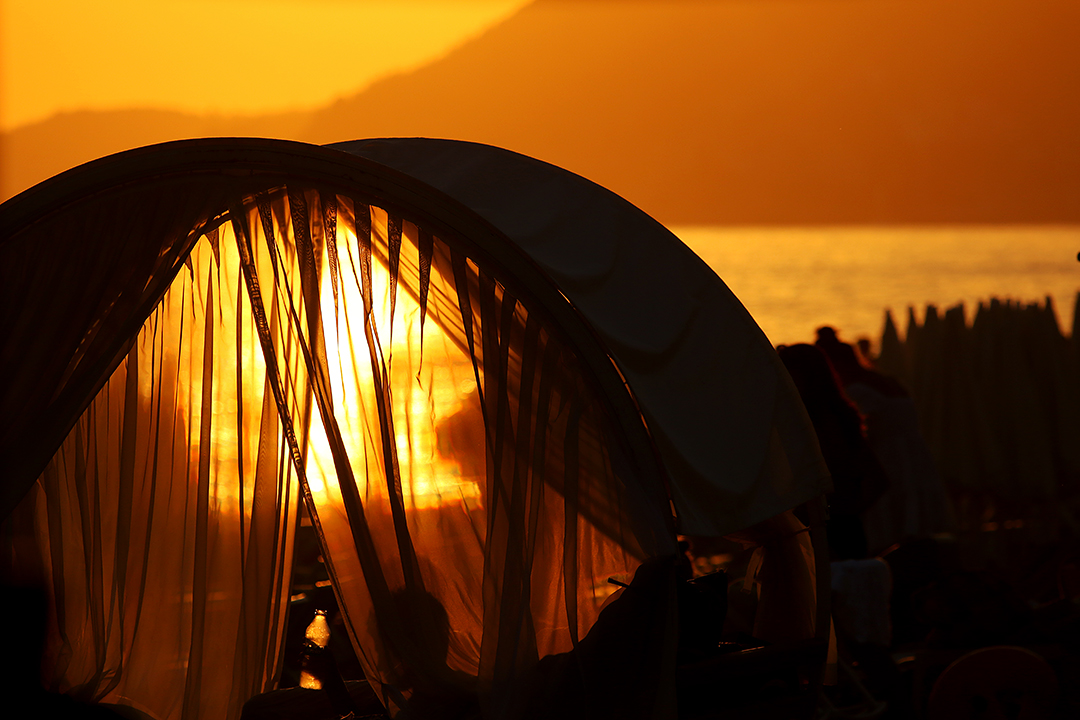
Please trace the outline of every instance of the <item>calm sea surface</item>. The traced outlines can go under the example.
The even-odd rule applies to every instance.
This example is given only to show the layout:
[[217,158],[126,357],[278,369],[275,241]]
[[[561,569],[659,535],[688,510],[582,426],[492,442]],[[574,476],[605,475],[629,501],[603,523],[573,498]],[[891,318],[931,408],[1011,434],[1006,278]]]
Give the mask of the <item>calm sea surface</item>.
[[671,230],[712,267],[740,299],[775,345],[813,341],[815,328],[825,324],[833,325],[847,341],[868,336],[876,346],[883,326],[885,309],[891,309],[902,336],[907,326],[907,308],[912,305],[921,321],[928,303],[943,309],[964,302],[969,322],[979,301],[994,297],[1033,302],[1052,296],[1063,333],[1072,332],[1075,297],[1080,288],[1080,226],[995,226],[695,227],[681,226]]

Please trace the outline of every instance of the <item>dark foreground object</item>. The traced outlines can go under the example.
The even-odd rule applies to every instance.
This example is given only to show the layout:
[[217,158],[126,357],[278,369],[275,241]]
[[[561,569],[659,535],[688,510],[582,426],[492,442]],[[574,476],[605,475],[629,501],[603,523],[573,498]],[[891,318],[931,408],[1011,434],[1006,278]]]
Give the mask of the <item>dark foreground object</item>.
[[[299,717],[308,720],[337,720],[339,716],[326,692],[297,687],[272,691],[254,696],[244,704],[241,715],[241,720],[294,720]],[[384,709],[378,698],[366,680],[345,682],[346,689],[358,712],[357,718],[381,719],[387,717]]]
[[679,667],[677,679],[679,717],[693,720],[751,718],[762,720],[774,718],[788,720],[813,717],[817,701],[817,689],[814,684],[801,682],[802,678],[812,674],[825,660],[828,644],[823,639],[812,639],[787,645],[750,648],[720,655],[704,661]]

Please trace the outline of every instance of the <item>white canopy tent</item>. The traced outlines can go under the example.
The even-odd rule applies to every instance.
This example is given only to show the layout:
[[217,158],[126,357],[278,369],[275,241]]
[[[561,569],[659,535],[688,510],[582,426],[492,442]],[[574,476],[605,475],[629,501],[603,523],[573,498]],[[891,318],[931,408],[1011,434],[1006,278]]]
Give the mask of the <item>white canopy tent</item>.
[[[620,198],[576,175],[505,150],[467,143],[417,139],[359,141],[322,148],[284,141],[216,139],[170,143],[112,156],[58,176],[4,204],[0,212],[0,362],[6,382],[0,405],[0,448],[11,461],[3,489],[5,575],[45,585],[53,601],[45,678],[50,689],[131,705],[157,717],[220,717],[271,685],[278,669],[297,501],[302,497],[317,527],[348,629],[367,675],[388,708],[415,716],[528,716],[538,697],[573,697],[584,715],[596,704],[645,717],[674,713],[672,632],[674,611],[670,569],[638,573],[635,617],[650,620],[616,662],[593,630],[603,608],[616,602],[606,577],[625,577],[675,552],[675,534],[724,535],[760,523],[823,493],[830,482],[798,395],[763,334],[718,277],[662,226]],[[545,670],[541,659],[577,653],[572,680]]]

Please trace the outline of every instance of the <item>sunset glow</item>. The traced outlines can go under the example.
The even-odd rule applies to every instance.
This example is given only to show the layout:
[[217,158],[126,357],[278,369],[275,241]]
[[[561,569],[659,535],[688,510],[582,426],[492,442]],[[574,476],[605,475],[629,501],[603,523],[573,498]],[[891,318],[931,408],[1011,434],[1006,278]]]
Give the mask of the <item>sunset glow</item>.
[[[423,357],[421,362],[420,306],[414,298],[399,287],[391,327],[390,276],[386,266],[374,258],[372,264],[373,308],[375,341],[389,362],[393,426],[404,500],[408,510],[465,504],[470,509],[480,506],[480,476],[449,447],[451,441],[444,437],[454,416],[467,417],[470,404],[479,408],[472,363],[429,318],[423,329]],[[351,270],[353,263],[346,261],[341,270],[340,303],[334,304],[329,259],[324,257],[322,297],[322,316],[335,412],[361,497],[387,496],[386,479],[381,475],[372,483],[368,476],[373,468],[383,468],[370,352],[358,310],[364,306],[359,284]],[[319,418],[313,415],[308,468],[308,481],[314,495],[327,494],[341,504],[331,450]],[[372,234],[386,235],[386,212],[372,207]],[[340,227],[339,248],[356,248],[358,242],[350,228]]]
[[270,137],[320,144],[375,137],[438,137],[492,144],[552,163],[596,181],[668,225],[1073,224],[1080,221],[1074,192],[1079,156],[1080,6],[1069,0],[1022,0],[725,2],[611,2],[607,0],[221,0],[164,0],[160,3],[0,0],[0,153],[0,198],[10,197],[71,167],[131,148],[195,137]]

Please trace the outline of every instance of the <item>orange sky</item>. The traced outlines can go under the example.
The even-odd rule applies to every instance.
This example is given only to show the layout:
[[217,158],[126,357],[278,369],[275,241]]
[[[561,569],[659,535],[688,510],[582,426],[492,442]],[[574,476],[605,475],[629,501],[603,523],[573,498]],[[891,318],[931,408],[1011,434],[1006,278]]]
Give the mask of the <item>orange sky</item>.
[[608,187],[667,224],[773,224],[1080,223],[1080,42],[1080,4],[1073,0],[443,0],[117,0],[102,2],[0,0],[4,12],[0,42],[0,198],[9,197],[70,167],[130,148],[183,138],[215,136],[277,137],[318,144],[363,137],[400,136],[448,137],[497,145],[565,167]]
[[61,111],[139,108],[171,109],[199,113],[248,114],[315,107],[359,90],[380,77],[418,67],[442,55],[527,4],[528,0],[123,0],[0,0],[0,132],[41,120]]
[[[464,0],[10,0],[0,0],[0,201],[78,164],[134,147],[189,137],[252,136],[325,143],[363,137],[406,136],[445,137],[489,143],[554,163],[598,182],[670,226],[792,226],[1057,225],[1069,228],[1063,245],[1073,248],[1080,217],[1080,7],[1078,0]],[[876,296],[847,304],[867,309],[868,321],[846,318],[834,304],[812,320],[792,315],[791,328],[835,320],[851,331],[870,332],[887,303],[955,302],[961,295],[905,289],[890,300]],[[1076,251],[1055,252],[1056,263],[1067,263],[1058,304],[1072,306]],[[1017,293],[1031,301],[1052,287],[1022,289],[1014,285],[963,296]],[[747,286],[738,286],[756,315],[779,316]],[[727,278],[752,261],[715,257],[709,260]],[[712,237],[695,248],[703,253],[723,243]],[[760,253],[768,237],[746,243]],[[1048,242],[1027,238],[1008,247]]]

